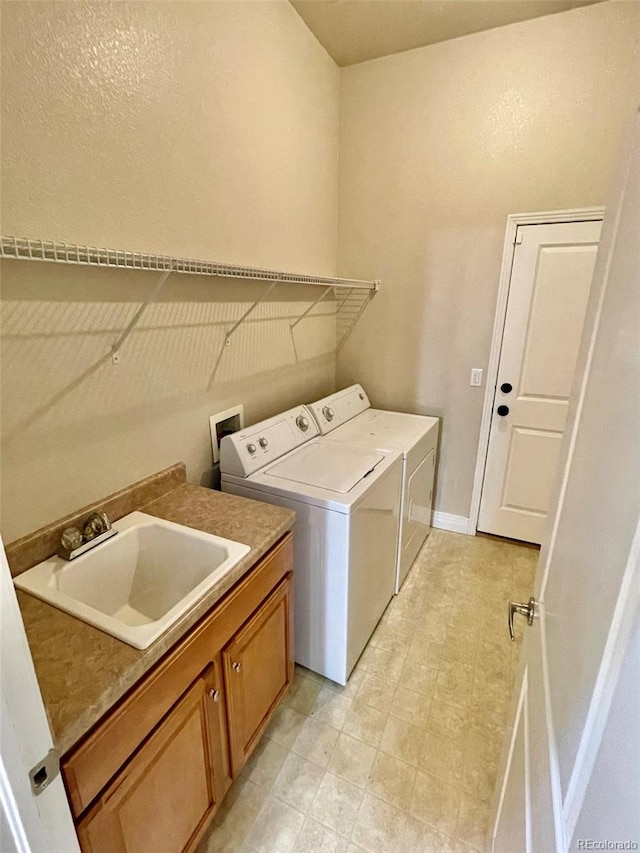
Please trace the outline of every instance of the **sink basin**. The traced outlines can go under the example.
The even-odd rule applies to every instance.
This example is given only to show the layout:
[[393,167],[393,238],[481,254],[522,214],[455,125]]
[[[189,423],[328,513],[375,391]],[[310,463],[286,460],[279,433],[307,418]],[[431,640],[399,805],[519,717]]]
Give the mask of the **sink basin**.
[[159,637],[232,569],[250,550],[249,546],[136,511],[112,524],[118,534],[70,562],[55,556],[14,578],[14,585],[139,649],[145,649]]

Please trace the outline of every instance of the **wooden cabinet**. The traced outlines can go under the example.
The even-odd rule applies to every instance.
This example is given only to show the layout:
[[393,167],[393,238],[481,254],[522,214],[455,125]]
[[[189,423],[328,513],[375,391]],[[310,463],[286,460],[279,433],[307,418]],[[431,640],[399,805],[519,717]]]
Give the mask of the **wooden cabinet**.
[[228,716],[231,765],[234,778],[238,775],[261,735],[272,713],[293,678],[293,664],[291,650],[292,635],[291,628],[291,583],[286,577],[264,603],[248,621],[224,650],[222,656],[224,668]]
[[128,763],[113,779],[86,816],[78,825],[78,833],[83,850],[146,853],[174,853],[192,848],[215,808],[224,795],[222,754],[223,746],[220,741],[218,716],[221,703],[214,701],[215,691],[211,677],[203,676],[197,680]]
[[144,678],[82,741],[61,760],[62,771],[83,851],[93,853],[183,853],[194,849],[229,787],[258,742],[293,675],[292,640],[292,536],[288,533]]

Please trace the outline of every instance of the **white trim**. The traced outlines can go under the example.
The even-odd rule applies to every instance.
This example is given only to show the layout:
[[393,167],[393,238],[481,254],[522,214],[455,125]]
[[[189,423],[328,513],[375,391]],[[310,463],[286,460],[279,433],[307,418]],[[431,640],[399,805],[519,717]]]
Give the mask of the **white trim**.
[[[525,667],[521,683],[520,691],[515,708],[515,712],[511,710],[508,730],[511,734],[505,754],[501,762],[502,766],[501,773],[502,784],[499,789],[499,793],[493,795],[498,798],[493,811],[494,819],[487,845],[488,849],[491,853],[495,850],[495,844],[503,809],[507,786],[510,776],[518,730],[528,692],[528,671]],[[527,748],[527,742],[525,738],[525,751]]]
[[551,688],[548,664],[545,615],[542,604],[538,603],[540,607],[539,616],[541,671],[547,745],[549,761],[549,777],[551,793],[554,830],[556,849],[555,853],[567,853],[566,829],[564,825],[559,757],[558,753],[551,699]]
[[525,820],[525,850],[529,853],[533,852],[532,831],[532,791],[531,776],[532,752],[530,722],[530,704],[528,692],[528,669],[525,678],[526,689],[525,696],[526,700],[523,705],[523,729],[524,751],[524,778]]
[[432,527],[445,530],[456,533],[467,534],[469,530],[469,518],[462,516],[442,512],[432,511]]
[[[8,837],[12,840],[14,853],[31,853],[31,848],[29,844],[18,806],[7,773],[2,756],[0,756],[0,819],[5,822],[7,835],[4,840],[8,842]],[[2,714],[6,713],[3,707]],[[4,745],[6,750],[6,741]]]
[[564,813],[568,839],[573,836],[596,760],[626,654],[631,638],[640,603],[640,587],[637,582],[640,575],[640,524],[639,520],[631,548],[600,667],[564,802]]
[[36,765],[54,746],[8,564],[0,536],[0,742],[2,746],[0,808],[17,851],[23,850],[25,837],[30,851],[64,851],[68,853],[79,853],[80,849],[62,779],[59,773],[37,796],[32,792],[28,770]]
[[476,534],[489,440],[489,436],[506,313],[517,229],[521,225],[558,223],[578,221],[596,221],[604,218],[605,207],[590,207],[582,209],[573,209],[508,215],[506,229],[489,360],[486,372],[485,391],[471,501],[468,529],[469,536]]

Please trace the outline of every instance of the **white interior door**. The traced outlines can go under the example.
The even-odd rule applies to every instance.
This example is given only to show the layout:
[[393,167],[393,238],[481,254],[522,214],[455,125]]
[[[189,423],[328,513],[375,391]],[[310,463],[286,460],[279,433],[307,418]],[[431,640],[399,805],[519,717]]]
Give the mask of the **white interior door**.
[[32,790],[28,771],[39,763],[54,747],[3,546],[0,538],[0,761],[0,850],[5,853],[74,853],[79,847],[61,777],[48,773],[51,780],[37,796]]
[[[640,603],[640,243],[640,131],[626,160],[626,180],[607,216],[578,362],[579,383],[572,396],[554,512],[546,531],[536,579],[537,618],[526,631],[520,667],[517,710],[513,711],[513,729],[496,795],[496,814],[489,849],[517,853],[564,853],[568,850],[603,849],[608,842],[640,842],[639,778],[640,750],[636,707],[640,660],[636,642]],[[607,798],[606,809],[594,807],[606,792],[620,792]],[[579,843],[588,837],[599,846],[589,848]]]
[[540,543],[551,500],[583,326],[601,227],[601,221],[519,225],[517,233],[478,522],[478,530],[529,542]]

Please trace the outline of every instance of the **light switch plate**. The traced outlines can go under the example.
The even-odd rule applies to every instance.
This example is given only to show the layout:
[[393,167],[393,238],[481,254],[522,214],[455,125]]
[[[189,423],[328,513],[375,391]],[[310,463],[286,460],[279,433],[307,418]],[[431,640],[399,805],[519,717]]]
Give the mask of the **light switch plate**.
[[483,379],[483,368],[472,368],[471,371],[470,381],[470,385],[476,387],[481,387]]

